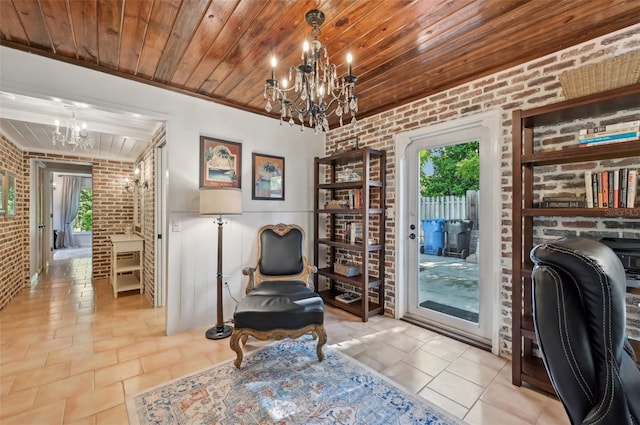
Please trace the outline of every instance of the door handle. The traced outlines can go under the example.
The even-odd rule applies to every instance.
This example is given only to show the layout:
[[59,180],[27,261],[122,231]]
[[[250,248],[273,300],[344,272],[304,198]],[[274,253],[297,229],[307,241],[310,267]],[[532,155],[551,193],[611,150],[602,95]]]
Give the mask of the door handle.
[[416,238],[416,235],[413,233],[412,232],[409,236],[409,238],[413,240],[414,239]]
[[37,228],[42,229],[46,227],[44,224],[41,224],[37,226],[39,227]]

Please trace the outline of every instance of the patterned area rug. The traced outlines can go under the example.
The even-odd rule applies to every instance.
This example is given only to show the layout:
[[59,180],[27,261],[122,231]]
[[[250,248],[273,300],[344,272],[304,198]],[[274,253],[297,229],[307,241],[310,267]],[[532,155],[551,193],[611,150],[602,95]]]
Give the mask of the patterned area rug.
[[231,362],[170,382],[128,398],[127,405],[130,423],[138,425],[159,424],[359,424],[375,425],[412,424],[460,424],[461,422],[418,397],[407,393],[394,385],[381,375],[336,350],[325,346],[326,359],[322,362],[317,361],[314,341],[286,340],[246,355],[240,370]]

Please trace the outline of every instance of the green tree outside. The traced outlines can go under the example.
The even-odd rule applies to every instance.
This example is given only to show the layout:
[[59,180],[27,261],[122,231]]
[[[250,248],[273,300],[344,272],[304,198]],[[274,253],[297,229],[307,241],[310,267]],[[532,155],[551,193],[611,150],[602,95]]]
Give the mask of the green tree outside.
[[[479,141],[474,141],[461,144],[435,148],[420,152],[420,192],[422,197],[451,196],[464,196],[467,190],[479,190],[480,175],[479,166]],[[430,175],[424,172],[424,166],[430,162],[433,167],[433,173]]]
[[75,222],[75,229],[82,231],[92,231],[93,218],[92,217],[92,208],[93,202],[92,193],[92,189],[81,189],[79,197],[79,204],[78,213]]

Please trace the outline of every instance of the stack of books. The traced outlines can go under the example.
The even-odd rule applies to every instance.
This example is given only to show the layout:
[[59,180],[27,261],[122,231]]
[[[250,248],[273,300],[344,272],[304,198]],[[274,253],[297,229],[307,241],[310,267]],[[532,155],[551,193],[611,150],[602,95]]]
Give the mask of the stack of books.
[[580,130],[578,143],[580,147],[585,147],[604,144],[640,140],[640,121],[632,121],[628,122],[620,123]]
[[587,208],[634,208],[635,206],[637,191],[637,171],[626,168],[622,168],[617,170],[607,170],[600,172],[585,171],[585,184]]
[[349,191],[349,201],[348,201],[351,208],[358,209],[362,207],[362,193],[361,189],[354,189]]

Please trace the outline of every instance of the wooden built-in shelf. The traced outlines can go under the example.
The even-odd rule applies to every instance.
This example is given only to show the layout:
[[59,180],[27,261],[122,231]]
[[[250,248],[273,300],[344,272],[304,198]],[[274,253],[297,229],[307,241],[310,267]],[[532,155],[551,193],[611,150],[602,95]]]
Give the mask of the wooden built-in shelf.
[[369,181],[365,182],[361,180],[356,181],[352,181],[331,183],[320,183],[316,185],[316,189],[333,189],[337,190],[346,189],[352,189],[361,188],[367,185],[371,187],[382,187],[383,183],[379,181]]
[[[336,295],[340,294],[340,292],[336,292],[335,294],[330,290],[319,291],[319,293],[325,303],[332,306],[336,307],[349,312],[355,315],[362,317],[364,313],[361,300],[351,303],[345,303],[335,300]],[[369,300],[368,301],[368,315],[380,314],[384,313],[382,307],[378,304]]]
[[[629,294],[636,295],[640,296],[640,287],[631,287],[627,286],[626,289],[626,293]],[[520,270],[520,274],[522,277],[526,277],[531,278],[532,273],[532,269],[530,268],[524,268]]]
[[[532,316],[532,266],[529,255],[534,243],[535,218],[546,217],[569,217],[578,220],[585,217],[602,220],[640,219],[640,208],[535,208],[535,193],[538,183],[535,178],[536,167],[552,165],[571,164],[571,170],[578,175],[579,164],[604,160],[631,158],[640,156],[640,140],[584,147],[572,146],[556,150],[545,150],[538,138],[544,137],[545,127],[570,125],[575,127],[578,120],[586,127],[597,125],[600,117],[612,115],[619,111],[635,110],[640,108],[640,83],[604,92],[526,110],[514,110],[512,120],[512,156],[513,160],[512,179],[512,200],[513,204],[512,227],[512,381],[515,385],[528,384],[553,393],[553,389],[541,359],[535,355],[537,338]],[[626,287],[627,294],[640,295],[640,288]],[[594,165],[584,164],[584,170],[591,169]]]
[[521,111],[522,123],[525,127],[538,127],[573,121],[579,119],[601,116],[601,115],[627,109],[636,108],[640,102],[640,83],[637,83],[604,92],[567,100],[549,105]]
[[377,251],[382,250],[383,246],[378,244],[373,244],[353,243],[347,242],[343,240],[320,239],[316,241],[319,244],[345,249],[354,250],[358,250],[360,251],[364,249],[367,252],[373,252]]
[[576,217],[598,217],[615,219],[626,218],[640,218],[640,208],[524,208],[522,211],[522,215],[535,217],[539,216]]
[[335,208],[333,209],[322,209],[314,210],[315,213],[328,214],[342,214],[346,215],[351,214],[361,214],[365,213],[372,214],[381,214],[384,212],[382,208],[368,208],[366,212],[364,208]]
[[[315,276],[315,284],[318,289],[319,277],[329,288],[319,291],[326,303],[357,315],[366,322],[372,314],[384,313],[385,240],[386,152],[365,147],[314,159],[314,263],[320,267]],[[326,200],[338,201],[346,197],[343,190],[357,189],[361,199],[359,208],[324,208]],[[360,267],[361,274],[357,276],[347,277],[334,272],[333,264],[346,258]],[[361,226],[363,234],[360,244],[342,239],[345,227],[348,222]],[[361,176],[359,180],[342,182],[337,179],[346,166],[358,170]],[[353,291],[360,295],[361,299],[349,304],[334,300],[336,296],[343,291]],[[380,300],[380,304],[372,303],[371,298]],[[324,205],[319,205],[322,198]]]
[[602,160],[630,156],[636,156],[640,155],[640,141],[630,141],[611,144],[607,144],[585,147],[570,147],[565,149],[532,153],[522,155],[521,160],[522,164],[532,164],[537,166],[541,166]]
[[340,281],[362,288],[363,288],[366,282],[369,288],[376,288],[380,286],[383,281],[377,277],[370,275],[367,278],[365,283],[365,277],[361,274],[356,276],[349,277],[336,273],[332,267],[318,269],[318,274],[328,277],[335,280]]

